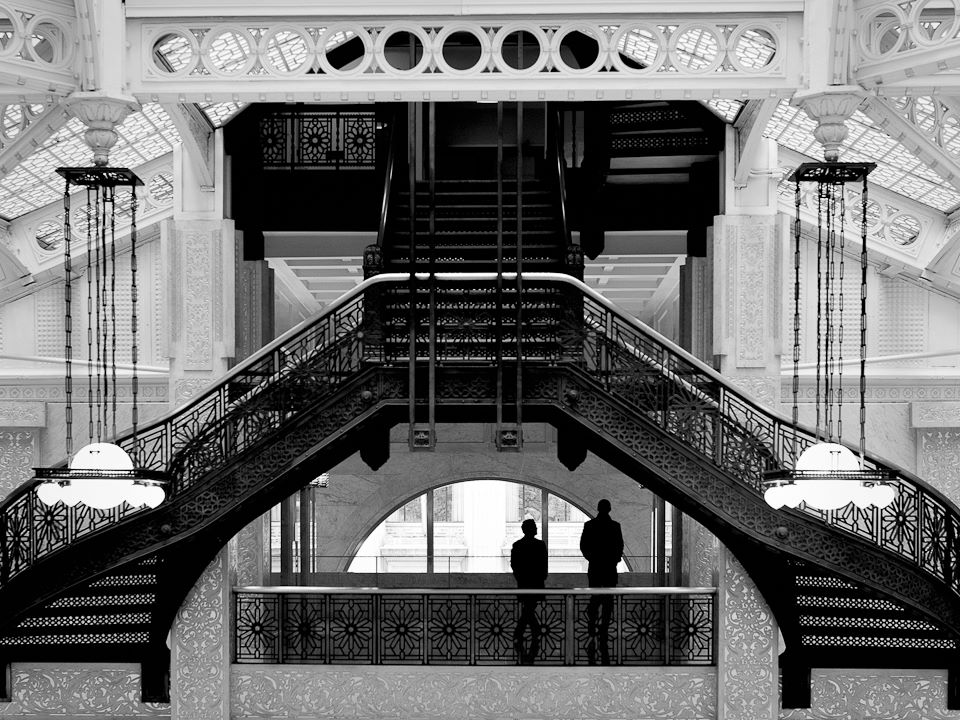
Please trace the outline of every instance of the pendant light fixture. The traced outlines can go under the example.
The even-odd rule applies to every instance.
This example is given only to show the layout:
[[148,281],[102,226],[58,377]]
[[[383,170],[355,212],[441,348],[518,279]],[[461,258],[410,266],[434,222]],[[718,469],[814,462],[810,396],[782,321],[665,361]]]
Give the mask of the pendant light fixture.
[[[42,503],[52,505],[61,502],[68,506],[82,504],[102,511],[122,504],[155,507],[165,500],[165,482],[163,473],[137,467],[138,382],[137,373],[137,343],[136,188],[143,182],[129,169],[95,166],[87,168],[60,168],[56,171],[65,178],[64,207],[64,235],[65,409],[65,436],[68,467],[36,468],[36,478],[43,480],[36,491]],[[71,190],[78,186],[86,187],[86,265],[84,269],[87,297],[86,306],[88,443],[73,455],[73,266],[71,252]],[[117,436],[117,343],[121,329],[117,316],[116,257],[115,238],[117,205],[125,200],[117,192],[126,188],[131,221],[130,242],[130,300],[132,433],[129,443],[133,456],[106,438]]]
[[[868,175],[875,167],[875,163],[852,163],[827,162],[801,164],[789,179],[795,182],[794,269],[793,407],[792,411],[794,468],[766,473],[765,499],[773,508],[807,506],[823,510],[835,510],[852,503],[859,508],[887,506],[895,497],[892,472],[866,468],[865,459],[865,376],[866,356]],[[816,183],[817,201],[816,331],[816,393],[815,397],[816,441],[799,452],[798,407],[801,309],[800,305],[801,187],[802,182]],[[843,377],[845,326],[845,306],[850,300],[859,301],[859,433],[858,454],[842,443],[844,388]],[[861,183],[858,218],[860,227],[859,297],[845,298],[845,229],[848,184]]]

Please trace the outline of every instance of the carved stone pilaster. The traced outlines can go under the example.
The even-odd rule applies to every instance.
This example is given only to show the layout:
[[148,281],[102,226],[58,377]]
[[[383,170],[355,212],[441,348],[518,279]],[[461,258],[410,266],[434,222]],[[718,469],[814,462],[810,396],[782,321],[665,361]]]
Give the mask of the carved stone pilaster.
[[708,587],[715,586],[717,582],[720,543],[717,538],[699,523],[688,516],[683,514],[684,563],[683,561],[684,575],[683,584],[695,587]]
[[234,354],[234,300],[233,221],[175,220],[164,224],[162,234],[166,255],[169,313],[170,395],[179,404],[184,403],[225,372]]
[[798,93],[793,98],[792,103],[802,108],[817,125],[813,132],[814,136],[824,147],[824,159],[829,162],[838,161],[840,148],[848,133],[845,123],[853,114],[863,101],[863,94],[860,88],[842,86],[828,92]]
[[110,151],[117,141],[118,137],[116,129],[131,113],[140,110],[140,104],[134,97],[111,97],[92,92],[77,91],[62,102],[69,114],[82,121],[88,127],[83,138],[93,151],[93,164],[98,165],[107,165]]
[[713,300],[714,332],[713,352],[720,356],[722,372],[743,387],[746,392],[762,402],[775,406],[779,403],[779,383],[782,321],[782,249],[781,224],[775,215],[729,215],[717,217],[715,225],[714,244]]
[[229,551],[225,548],[204,572],[178,612],[173,624],[171,653],[171,720],[230,720],[229,670],[230,665],[229,636],[229,604],[231,584],[229,565]]
[[723,547],[720,553],[718,691],[718,720],[775,720],[778,716],[778,649],[777,627],[771,611],[762,598],[756,586],[739,562]]
[[917,448],[918,460],[917,465],[918,475],[946,495],[955,502],[960,502],[960,432],[960,428],[919,428]]
[[0,428],[0,500],[33,476],[33,468],[39,464],[39,429],[20,427]]

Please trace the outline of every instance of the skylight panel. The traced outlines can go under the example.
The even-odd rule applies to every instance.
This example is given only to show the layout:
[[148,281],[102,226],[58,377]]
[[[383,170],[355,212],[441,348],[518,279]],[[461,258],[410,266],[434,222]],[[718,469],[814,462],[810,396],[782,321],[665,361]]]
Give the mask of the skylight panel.
[[[877,167],[870,175],[871,182],[945,212],[960,205],[960,193],[919,158],[898,142],[888,136],[868,117],[859,111],[846,122],[849,132],[841,151],[841,160],[851,162],[877,162]],[[823,156],[823,147],[812,137],[815,124],[801,109],[790,106],[788,102],[781,101],[764,135],[793,150],[819,161]]]
[[744,104],[742,101],[719,98],[709,100],[705,104],[716,114],[730,124],[736,119]]
[[[63,195],[63,179],[54,171],[61,166],[86,166],[92,164],[92,151],[84,140],[85,126],[78,119],[72,119],[10,173],[0,181],[0,216],[9,220],[55,201]],[[110,161],[113,166],[136,167],[171,151],[174,145],[179,142],[179,135],[169,117],[158,104],[146,105],[141,112],[132,113],[117,130],[118,140],[111,152]]]
[[248,103],[234,102],[222,102],[220,103],[198,103],[198,105],[215,127],[221,127],[243,109]]

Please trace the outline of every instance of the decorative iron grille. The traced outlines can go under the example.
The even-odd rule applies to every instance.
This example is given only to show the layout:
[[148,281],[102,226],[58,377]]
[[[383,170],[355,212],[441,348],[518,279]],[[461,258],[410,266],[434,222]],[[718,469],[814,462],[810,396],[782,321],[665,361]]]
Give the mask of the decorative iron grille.
[[[519,662],[513,636],[520,612],[519,595],[541,591],[471,590],[373,590],[304,588],[290,591],[235,590],[234,655],[236,663],[403,664],[453,665],[507,665]],[[624,588],[602,591],[614,599],[608,639],[611,665],[712,665],[715,661],[715,590],[704,588],[677,589]],[[541,626],[539,651],[534,664],[551,665],[588,664],[586,611],[592,591],[582,590],[544,591],[536,613]]]
[[375,113],[366,111],[306,111],[273,113],[260,119],[259,132],[262,162],[265,169],[369,169],[376,166],[376,128]]
[[[553,320],[520,335],[522,361],[526,369],[561,367],[598,390],[623,400],[626,416],[587,418],[615,439],[627,424],[641,418],[661,428],[711,465],[761,495],[764,471],[793,467],[795,456],[816,440],[813,433],[799,428],[796,440],[789,419],[769,412],[728,386],[721,376],[568,276],[543,273],[524,274],[524,287],[541,288],[550,293],[522,293],[523,312],[533,314],[548,309]],[[384,303],[402,301],[410,276],[382,274],[370,279],[314,319],[272,343],[184,407],[117,443],[146,467],[169,472],[173,500],[295,420],[304,409],[331,402],[334,414],[352,404],[372,407],[378,400],[370,391],[336,401],[337,393],[366,369],[408,361],[387,320]],[[898,556],[960,594],[960,513],[943,495],[912,475],[867,458],[866,470],[896,470],[897,500],[886,508],[819,510],[804,511],[839,530],[854,534]],[[80,537],[109,528],[138,510],[125,507],[108,511],[43,506],[36,495],[37,483],[26,483],[0,502],[0,587],[44,557],[67,546]],[[464,342],[455,323],[438,329],[434,347],[443,349],[448,369],[461,359],[489,358],[494,329],[477,326]],[[438,386],[438,401],[492,401],[496,390],[482,373],[445,376]],[[466,305],[496,288],[494,274],[469,279],[476,291],[463,297]],[[563,391],[524,383],[525,398],[542,401],[546,391],[552,402],[564,402]],[[429,338],[423,337],[417,319],[417,355],[429,355]],[[464,284],[463,277],[438,275],[438,283]],[[418,318],[429,314],[430,308],[417,297]],[[567,402],[572,412],[588,415],[587,407]]]

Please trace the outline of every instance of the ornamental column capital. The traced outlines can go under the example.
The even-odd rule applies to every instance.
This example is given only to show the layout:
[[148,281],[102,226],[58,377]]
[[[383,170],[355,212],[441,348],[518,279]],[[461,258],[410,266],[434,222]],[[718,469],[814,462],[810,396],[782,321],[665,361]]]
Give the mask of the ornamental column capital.
[[117,141],[116,127],[121,124],[130,114],[141,109],[141,105],[135,98],[126,96],[109,96],[93,92],[77,91],[64,100],[64,107],[71,116],[75,117],[85,124],[87,128],[83,138],[93,151],[93,164],[99,166],[107,165],[110,151]]
[[824,159],[829,162],[837,161],[839,157],[839,150],[848,133],[845,123],[861,105],[865,97],[863,90],[855,86],[837,86],[828,91],[802,91],[795,94],[791,103],[803,109],[809,117],[818,124],[813,132],[815,137],[824,147]]

